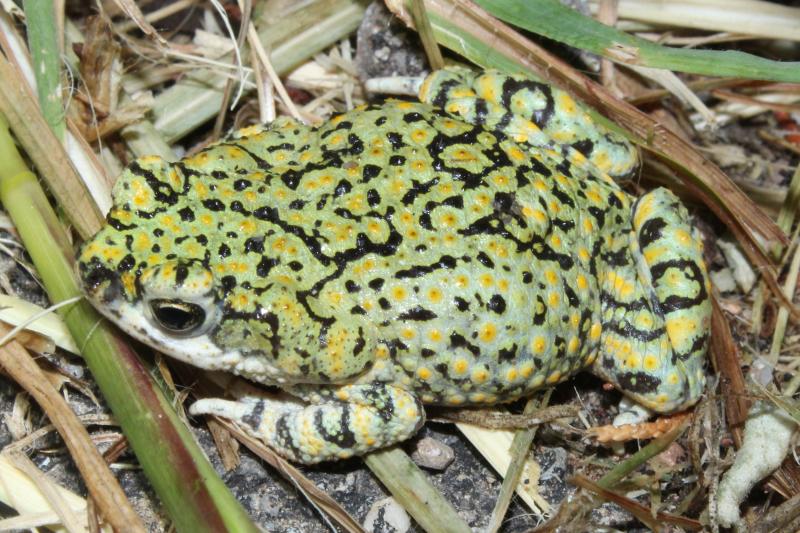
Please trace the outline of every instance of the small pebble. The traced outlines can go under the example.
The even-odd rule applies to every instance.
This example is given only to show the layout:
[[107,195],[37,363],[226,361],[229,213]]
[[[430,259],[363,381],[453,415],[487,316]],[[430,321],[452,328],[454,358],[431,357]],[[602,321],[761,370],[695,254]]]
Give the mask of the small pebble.
[[401,505],[393,498],[389,497],[378,501],[373,504],[367,514],[364,520],[363,526],[366,531],[372,533],[403,533],[410,530],[411,526],[411,521],[408,515]]
[[454,459],[454,452],[452,448],[437,440],[429,437],[426,437],[419,440],[415,449],[411,455],[411,459],[418,465],[429,469],[441,471],[448,467]]

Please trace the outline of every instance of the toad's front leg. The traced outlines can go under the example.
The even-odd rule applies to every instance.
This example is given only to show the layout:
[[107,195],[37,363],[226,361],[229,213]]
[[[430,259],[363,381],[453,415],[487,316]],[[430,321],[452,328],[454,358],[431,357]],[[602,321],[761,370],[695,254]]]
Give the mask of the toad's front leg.
[[416,396],[398,387],[381,383],[336,386],[298,386],[290,391],[303,399],[279,400],[262,396],[248,395],[233,401],[218,399],[205,399],[195,402],[190,409],[191,414],[212,414],[231,419],[241,424],[250,434],[262,440],[280,454],[291,460],[308,464],[358,455],[405,440],[416,432],[424,422],[425,415],[422,405]]

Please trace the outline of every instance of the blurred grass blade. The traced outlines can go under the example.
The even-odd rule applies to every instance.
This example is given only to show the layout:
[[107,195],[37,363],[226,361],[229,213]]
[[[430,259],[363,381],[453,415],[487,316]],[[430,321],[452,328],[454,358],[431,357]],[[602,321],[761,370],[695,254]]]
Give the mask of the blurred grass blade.
[[746,53],[730,50],[725,51],[677,48],[662,46],[607,26],[563,5],[557,0],[474,0],[489,13],[503,21],[555,40],[602,56],[619,63],[713,76],[740,77],[751,79],[791,82],[800,82],[800,62],[781,62],[768,60]]
[[[14,129],[16,137],[47,183],[49,190],[56,198],[59,204],[69,208],[66,212],[79,234],[84,238],[88,238],[100,229],[102,222],[100,212],[92,201],[82,180],[75,170],[62,144],[56,137],[44,119],[21,71],[5,57],[0,54],[0,113],[5,116]],[[7,52],[14,47],[1,35],[3,50]]]
[[471,531],[469,527],[452,506],[431,484],[427,477],[411,460],[406,453],[396,447],[375,451],[363,457],[365,463],[386,487],[394,497],[412,516],[427,533],[467,533]]
[[61,70],[61,54],[58,39],[59,34],[55,19],[55,3],[50,0],[24,0],[23,5],[26,17],[27,35],[37,86],[38,97],[42,113],[45,119],[58,139],[63,142],[65,132],[64,113],[62,99]]
[[[104,321],[84,299],[59,310],[109,406],[120,424],[144,471],[179,531],[256,531],[245,512],[223,484],[162,392],[153,382],[147,370],[123,340],[113,334]],[[65,232],[34,175],[28,170],[17,151],[4,118],[0,126],[0,200],[14,223],[52,301],[57,303],[80,294],[74,271],[74,257]],[[15,129],[23,126],[12,124]]]
[[[774,39],[800,40],[797,22],[800,18],[800,9],[769,1],[757,0],[671,0],[667,3],[662,0],[619,0],[617,10],[620,19],[629,19],[653,24],[659,26],[667,25],[716,32],[723,32]],[[599,0],[589,0],[589,8],[596,12]]]
[[[270,59],[274,69],[279,75],[283,75],[310,57],[351,34],[358,26],[362,18],[366,4],[365,0],[317,0],[291,6],[292,12],[281,12],[280,16],[266,8],[262,17],[255,21],[261,41],[267,51],[271,50]],[[152,111],[154,126],[169,143],[178,140],[214,116],[222,104],[226,76],[210,70],[202,70],[190,74],[157,96]]]

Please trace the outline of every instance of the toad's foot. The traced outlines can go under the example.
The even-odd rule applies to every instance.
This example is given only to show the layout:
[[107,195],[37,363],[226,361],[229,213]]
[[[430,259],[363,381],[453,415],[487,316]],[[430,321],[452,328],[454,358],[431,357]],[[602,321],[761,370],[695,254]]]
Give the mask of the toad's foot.
[[281,455],[291,460],[310,464],[333,459],[340,459],[362,454],[406,439],[415,433],[424,422],[424,410],[418,398],[402,389],[389,385],[375,383],[363,385],[350,385],[326,388],[327,395],[314,394],[313,400],[321,403],[306,404],[297,399],[277,400],[272,397],[251,395],[244,396],[235,401],[216,399],[205,399],[195,402],[190,409],[191,414],[213,414],[236,421],[251,435],[262,440]]

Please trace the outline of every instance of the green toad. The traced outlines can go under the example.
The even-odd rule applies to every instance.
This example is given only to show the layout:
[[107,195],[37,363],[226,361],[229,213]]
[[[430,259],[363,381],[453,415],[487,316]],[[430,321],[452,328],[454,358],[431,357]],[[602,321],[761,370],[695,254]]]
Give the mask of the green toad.
[[117,181],[107,226],[83,247],[78,268],[88,296],[102,312],[136,338],[197,367],[231,372],[259,383],[281,387],[297,398],[286,402],[265,396],[198,400],[191,412],[218,414],[236,420],[287,458],[308,463],[360,454],[410,437],[424,421],[423,404],[482,405],[516,399],[587,368],[645,406],[664,413],[690,406],[702,393],[710,314],[709,287],[700,241],[693,235],[686,210],[672,193],[660,188],[636,200],[612,181],[635,171],[637,156],[631,145],[598,128],[567,94],[527,78],[447,69],[430,75],[420,88],[420,103],[393,101],[340,114],[318,128],[285,119],[236,131],[228,139],[174,164],[151,156],[134,161]]

